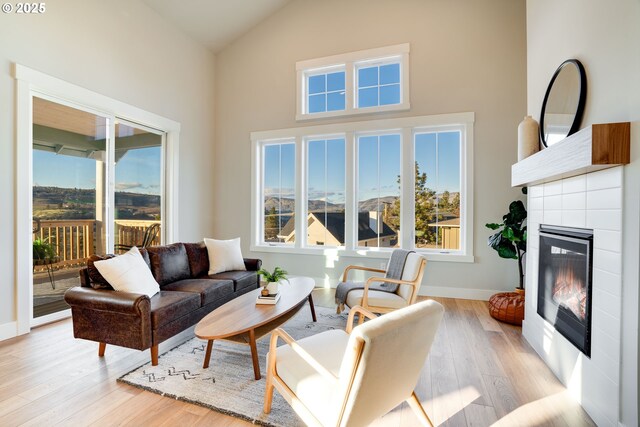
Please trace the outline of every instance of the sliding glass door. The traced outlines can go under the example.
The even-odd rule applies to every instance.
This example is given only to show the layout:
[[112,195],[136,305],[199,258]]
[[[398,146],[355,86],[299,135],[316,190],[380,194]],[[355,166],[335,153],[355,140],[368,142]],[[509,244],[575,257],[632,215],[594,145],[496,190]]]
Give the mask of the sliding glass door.
[[32,213],[33,233],[31,237],[33,252],[33,318],[36,324],[54,318],[56,313],[69,309],[62,296],[66,290],[79,284],[78,270],[84,266],[90,255],[121,252],[132,246],[160,244],[162,240],[162,225],[164,206],[164,135],[160,132],[104,115],[42,97],[32,96]]
[[104,211],[106,143],[111,120],[107,117],[37,97],[33,97],[32,159],[33,287],[33,319],[68,309],[63,297],[66,290],[79,284],[78,271],[92,254],[105,252],[106,230],[104,226]]
[[114,235],[115,251],[119,253],[124,252],[134,246],[142,246],[159,245],[162,240],[163,198],[163,135],[151,129],[145,129],[138,125],[131,124],[118,120],[115,127],[114,174],[115,178],[114,207]]

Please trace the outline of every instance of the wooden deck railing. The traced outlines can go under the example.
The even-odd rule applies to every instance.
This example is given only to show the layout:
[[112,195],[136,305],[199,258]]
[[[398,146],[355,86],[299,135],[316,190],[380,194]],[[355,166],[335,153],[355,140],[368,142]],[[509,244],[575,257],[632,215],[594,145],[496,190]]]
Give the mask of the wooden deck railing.
[[[56,256],[55,262],[50,265],[56,269],[84,265],[89,257],[96,252],[96,220],[40,220],[40,227],[33,235],[33,240],[39,239],[53,246]],[[161,221],[133,220],[115,220],[115,244],[133,245],[141,244],[145,230],[151,225]],[[159,232],[151,245],[161,245],[161,236]],[[37,273],[47,267],[37,264],[34,269]]]
[[[115,235],[115,239],[114,244],[130,245],[130,246],[138,244],[138,245],[143,241],[144,233],[149,226],[156,223],[161,223],[161,221],[141,220],[116,220]],[[152,242],[150,246],[161,245],[161,235],[159,232]]]
[[[53,246],[55,252],[57,257],[56,262],[51,265],[59,268],[62,267],[83,264],[94,253],[95,243],[95,220],[41,220],[39,229],[33,235],[33,240],[39,239]],[[36,266],[36,270],[45,268],[41,266]]]

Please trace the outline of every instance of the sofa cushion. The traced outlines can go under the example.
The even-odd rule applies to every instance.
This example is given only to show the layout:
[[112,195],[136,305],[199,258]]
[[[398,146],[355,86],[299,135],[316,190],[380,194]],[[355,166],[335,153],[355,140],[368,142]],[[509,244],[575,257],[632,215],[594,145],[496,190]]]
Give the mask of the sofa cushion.
[[220,299],[224,298],[233,294],[234,290],[233,282],[229,280],[201,279],[191,279],[181,280],[167,285],[163,287],[163,290],[170,291],[174,291],[198,293],[201,297],[201,305],[203,306]]
[[201,299],[199,294],[190,292],[166,291],[162,290],[150,299],[151,311],[151,323],[152,329],[156,329],[160,326],[172,322],[181,317],[187,315],[201,307]]
[[220,240],[204,238],[204,242],[207,248],[209,260],[209,274],[215,274],[227,271],[246,270],[241,250],[240,238],[238,238],[227,240]]
[[150,269],[151,269],[151,265],[150,261],[149,254],[146,248],[138,248],[140,253],[143,258],[143,259],[149,268]]
[[228,271],[207,276],[211,279],[224,280],[232,280],[234,284],[234,291],[236,292],[243,289],[249,288],[256,289],[259,284],[257,273],[253,271]]
[[[93,263],[96,261],[100,261],[112,258],[117,255],[110,254],[106,255],[92,255],[87,261],[87,270],[89,275],[90,281],[90,286],[95,289],[113,290],[113,288],[100,273]],[[150,268],[150,261],[148,253],[145,248],[139,248],[140,254],[148,267]]]
[[113,288],[106,280],[98,270],[95,266],[95,262],[112,258],[116,255],[91,255],[87,261],[87,270],[89,275],[91,288],[98,289],[113,290]]
[[190,278],[190,271],[188,259],[185,248],[183,243],[176,243],[171,245],[152,247],[147,249],[151,263],[151,270],[156,280],[161,287],[176,281]]
[[158,293],[160,289],[158,284],[152,275],[140,253],[137,247],[134,246],[126,253],[122,255],[108,259],[94,262],[94,266],[107,281],[116,291],[143,294],[151,297]]
[[199,243],[186,243],[184,244],[188,259],[191,273],[191,277],[197,277],[207,273],[209,269],[209,261],[207,249],[203,241]]

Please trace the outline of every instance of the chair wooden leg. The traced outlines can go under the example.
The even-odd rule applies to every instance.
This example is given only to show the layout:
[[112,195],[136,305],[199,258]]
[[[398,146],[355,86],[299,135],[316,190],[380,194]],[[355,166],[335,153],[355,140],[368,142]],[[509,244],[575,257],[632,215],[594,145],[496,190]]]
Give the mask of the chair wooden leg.
[[268,415],[271,411],[271,409],[274,391],[273,376],[272,372],[268,370],[267,374],[265,394],[263,412]]
[[157,366],[158,364],[158,345],[154,345],[156,346],[152,346],[150,350],[151,352],[151,358],[152,366]]
[[409,405],[419,420],[421,425],[430,427],[434,426],[423,407],[415,392],[412,392],[411,396],[406,400]]
[[106,347],[106,343],[100,342],[99,345],[98,356],[100,357],[104,357]]

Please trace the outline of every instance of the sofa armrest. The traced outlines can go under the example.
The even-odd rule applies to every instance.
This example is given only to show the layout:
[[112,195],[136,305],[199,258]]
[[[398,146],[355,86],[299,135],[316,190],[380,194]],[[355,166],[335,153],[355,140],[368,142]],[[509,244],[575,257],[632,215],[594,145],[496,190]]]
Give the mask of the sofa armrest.
[[100,290],[89,288],[75,287],[68,290],[65,294],[65,301],[71,306],[73,325],[74,337],[98,342],[104,344],[111,344],[141,350],[149,348],[153,345],[153,337],[151,325],[151,306],[149,297],[145,295],[109,290]]
[[64,298],[67,303],[71,306],[80,306],[84,308],[100,311],[107,311],[140,316],[148,316],[150,312],[150,300],[148,296],[144,295],[125,292],[119,292],[111,290],[97,290],[92,288],[80,287],[74,287],[66,291]]
[[244,258],[244,262],[245,266],[248,271],[257,271],[261,268],[262,264],[262,263],[261,259],[258,259]]

